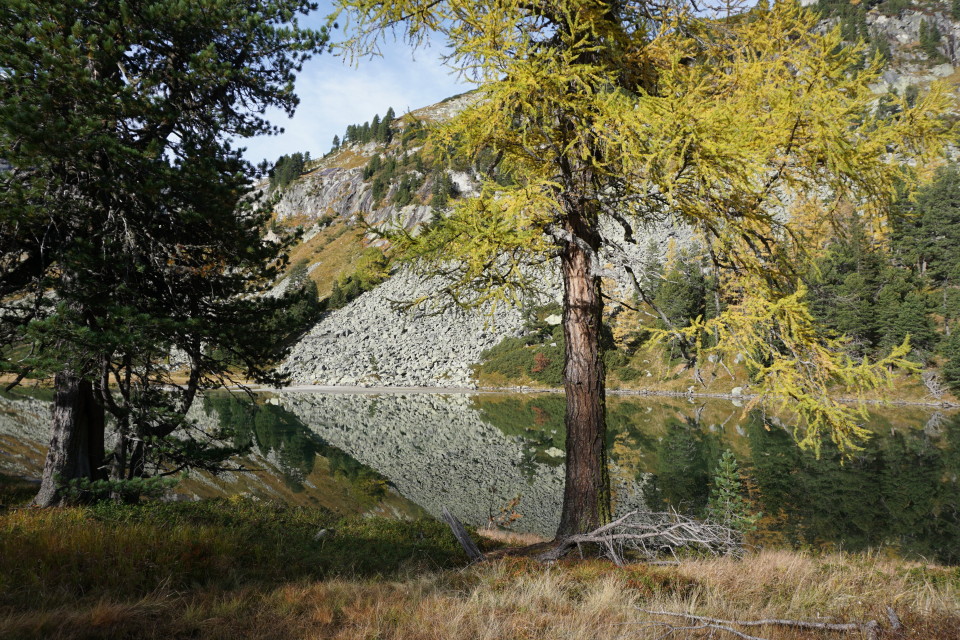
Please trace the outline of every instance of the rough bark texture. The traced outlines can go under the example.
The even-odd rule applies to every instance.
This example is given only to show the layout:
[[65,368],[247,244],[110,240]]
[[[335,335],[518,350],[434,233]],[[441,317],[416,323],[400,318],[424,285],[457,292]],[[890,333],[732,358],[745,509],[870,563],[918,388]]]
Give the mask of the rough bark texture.
[[563,323],[566,346],[564,377],[566,400],[566,475],[563,505],[557,537],[561,538],[593,530],[610,520],[610,490],[606,459],[605,376],[600,343],[602,316],[602,302],[599,275],[593,273],[591,264],[600,240],[595,229],[580,218],[568,225],[569,238],[560,254],[564,287],[564,306]]
[[53,427],[50,444],[45,463],[40,491],[33,501],[34,505],[44,507],[60,505],[65,500],[59,487],[66,481],[77,478],[98,479],[104,477],[103,467],[104,457],[104,411],[102,405],[96,400],[91,383],[79,378],[68,370],[55,375],[55,396],[53,412]]

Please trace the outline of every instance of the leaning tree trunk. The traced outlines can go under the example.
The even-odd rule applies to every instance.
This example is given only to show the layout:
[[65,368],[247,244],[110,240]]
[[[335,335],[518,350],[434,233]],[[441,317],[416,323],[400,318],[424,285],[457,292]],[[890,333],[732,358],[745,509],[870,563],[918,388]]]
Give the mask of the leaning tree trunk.
[[55,375],[55,396],[53,414],[53,430],[45,463],[40,491],[33,501],[33,505],[45,507],[63,504],[65,500],[62,489],[64,483],[73,479],[99,479],[103,477],[104,449],[104,408],[96,399],[91,382],[81,379],[71,372],[64,371]]
[[564,375],[566,402],[566,472],[563,504],[557,539],[590,531],[610,520],[610,489],[606,457],[605,376],[600,343],[602,319],[601,277],[592,269],[600,239],[594,223],[588,222],[581,216],[571,216],[572,221],[566,228],[567,238],[561,253],[561,265],[564,284],[563,325],[566,345]]

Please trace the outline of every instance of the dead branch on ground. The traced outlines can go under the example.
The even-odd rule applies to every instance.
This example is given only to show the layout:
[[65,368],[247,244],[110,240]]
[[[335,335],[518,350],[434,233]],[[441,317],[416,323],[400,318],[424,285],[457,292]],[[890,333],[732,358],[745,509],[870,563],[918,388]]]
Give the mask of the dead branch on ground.
[[[639,611],[652,615],[682,618],[696,622],[702,628],[724,631],[745,639],[756,640],[764,640],[740,631],[733,627],[752,627],[775,626],[814,630],[842,632],[862,632],[868,640],[877,640],[880,626],[876,620],[871,620],[867,622],[839,623],[819,622],[785,619],[768,619],[739,621],[714,618],[679,612],[643,609],[638,607]],[[900,622],[892,608],[888,608],[888,617],[892,614],[891,624],[895,618],[898,626]],[[897,630],[901,627],[894,625]]]
[[537,557],[542,561],[556,560],[576,547],[582,554],[584,545],[595,545],[601,549],[601,554],[620,566],[630,561],[651,561],[668,554],[676,558],[679,550],[688,549],[713,555],[732,555],[738,557],[743,554],[742,537],[738,531],[723,525],[694,520],[673,512],[649,512],[633,511],[610,523],[588,533],[571,536],[558,541],[548,550]]

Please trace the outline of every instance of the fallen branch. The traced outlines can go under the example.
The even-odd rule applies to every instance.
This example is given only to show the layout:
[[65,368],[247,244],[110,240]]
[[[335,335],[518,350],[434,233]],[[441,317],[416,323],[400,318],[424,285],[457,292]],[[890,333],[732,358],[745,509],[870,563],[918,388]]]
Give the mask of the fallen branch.
[[875,619],[865,623],[833,623],[783,619],[768,619],[739,621],[720,619],[678,612],[651,610],[637,608],[642,612],[654,615],[679,617],[691,620],[720,629],[732,632],[742,637],[750,637],[730,628],[730,625],[745,627],[778,626],[805,629],[831,631],[862,631],[866,633],[868,638],[876,638],[879,626]]
[[[768,640],[764,638],[750,635],[727,626],[709,624],[703,623],[692,626],[676,626],[666,623],[659,622],[657,623],[638,623],[644,625],[656,624],[658,626],[666,628],[666,632],[659,636],[656,640],[661,640],[679,632],[684,632],[706,630],[710,630],[711,634],[707,637],[713,637],[712,631],[716,630],[725,631],[731,634],[746,640]],[[690,634],[684,634],[684,637],[690,637]]]
[[446,506],[442,506],[441,518],[445,521],[452,531],[455,537],[463,548],[471,562],[479,561],[484,559],[484,555],[475,544],[467,531],[460,521],[450,513]]
[[741,534],[735,530],[722,525],[694,520],[672,512],[644,512],[634,511],[589,533],[574,535],[561,540],[537,557],[544,562],[558,559],[575,547],[582,550],[583,545],[598,545],[603,551],[603,555],[621,567],[629,558],[652,561],[666,553],[675,556],[680,549],[691,548],[714,555],[729,555],[740,556],[742,552]]

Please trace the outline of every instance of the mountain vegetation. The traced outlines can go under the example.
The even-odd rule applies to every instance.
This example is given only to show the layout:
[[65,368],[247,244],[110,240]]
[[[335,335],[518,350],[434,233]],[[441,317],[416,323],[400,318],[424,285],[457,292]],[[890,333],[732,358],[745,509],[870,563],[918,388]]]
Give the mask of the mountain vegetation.
[[310,160],[310,156],[309,152],[303,153],[298,152],[288,155],[283,155],[278,159],[269,173],[270,185],[273,189],[281,189],[289,184],[294,180],[300,177]]

